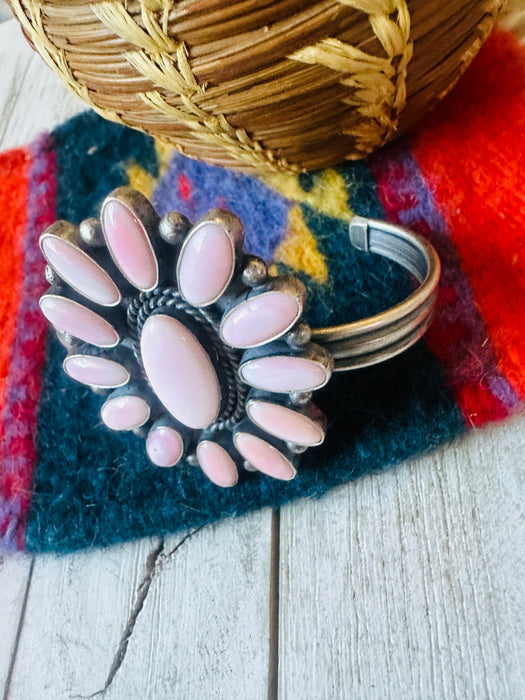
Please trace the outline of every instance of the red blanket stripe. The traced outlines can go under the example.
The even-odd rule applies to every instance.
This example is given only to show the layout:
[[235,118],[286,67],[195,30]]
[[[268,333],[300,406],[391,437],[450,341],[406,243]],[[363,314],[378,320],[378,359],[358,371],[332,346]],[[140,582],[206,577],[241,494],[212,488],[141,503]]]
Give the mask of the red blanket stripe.
[[1,331],[0,354],[0,411],[4,402],[11,355],[11,349],[15,331],[17,314],[23,277],[24,254],[23,239],[27,222],[28,173],[32,160],[31,151],[27,148],[13,150],[0,154],[0,179],[4,185],[0,189],[0,278],[2,282],[2,293],[0,297],[0,327]]
[[17,173],[11,172],[11,176],[25,176],[28,182],[27,201],[23,205],[28,214],[18,248],[23,248],[22,282],[18,287],[18,308],[11,309],[15,329],[11,350],[9,370],[5,379],[4,404],[1,408],[2,425],[0,499],[0,543],[4,549],[23,549],[25,518],[30,502],[31,484],[36,461],[36,447],[35,443],[38,406],[41,388],[41,371],[45,356],[46,323],[39,309],[38,299],[47,286],[44,275],[44,261],[38,246],[38,236],[54,220],[55,206],[55,161],[51,137],[45,136],[36,141],[32,146],[33,159],[29,171],[23,168]]
[[525,399],[525,323],[523,310],[525,306],[525,160],[522,143],[516,141],[525,137],[525,49],[509,34],[496,32],[490,39],[487,50],[482,51],[453,93],[437,108],[412,140],[412,149],[427,183],[434,195],[461,260],[461,265],[471,283],[477,306],[485,322],[488,335],[496,350],[498,368],[507,378],[518,395]]

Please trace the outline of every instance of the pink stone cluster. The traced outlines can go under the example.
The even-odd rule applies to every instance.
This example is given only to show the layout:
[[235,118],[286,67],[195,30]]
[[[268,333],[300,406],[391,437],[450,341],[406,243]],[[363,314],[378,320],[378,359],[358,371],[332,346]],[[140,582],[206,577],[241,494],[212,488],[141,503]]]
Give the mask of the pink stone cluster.
[[[63,368],[72,379],[109,393],[100,411],[103,422],[113,430],[137,430],[146,436],[146,450],[150,460],[159,467],[174,467],[191,448],[204,473],[218,486],[231,487],[238,481],[238,466],[242,463],[274,478],[288,480],[296,475],[296,454],[323,441],[325,433],[324,416],[309,402],[309,393],[325,385],[332,374],[331,358],[320,348],[309,343],[286,342],[302,319],[305,291],[298,280],[268,276],[261,260],[255,263],[242,251],[242,228],[234,215],[215,211],[183,235],[164,241],[158,217],[146,199],[127,188],[114,192],[104,201],[100,223],[95,225],[101,235],[63,237],[64,225],[51,226],[41,237],[40,246],[50,268],[49,275],[54,286],[39,300],[42,311],[69,349]],[[253,388],[242,416],[230,426],[229,442],[218,427],[227,389],[209,347],[185,316],[173,314],[168,305],[154,310],[142,324],[135,354],[131,354],[126,312],[130,299],[153,292],[164,285],[177,290],[184,303],[199,312],[204,309],[217,320],[216,341],[239,352],[238,379]],[[247,274],[250,264],[257,272],[254,278]]]

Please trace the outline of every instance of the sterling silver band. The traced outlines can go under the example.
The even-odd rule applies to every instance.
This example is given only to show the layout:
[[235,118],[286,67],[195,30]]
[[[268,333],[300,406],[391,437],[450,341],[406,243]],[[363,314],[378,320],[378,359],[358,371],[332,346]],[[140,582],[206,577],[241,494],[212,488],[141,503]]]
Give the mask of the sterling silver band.
[[437,253],[430,243],[416,233],[386,222],[355,216],[349,226],[350,241],[355,248],[383,256],[402,266],[418,280],[419,286],[406,300],[377,315],[347,324],[312,330],[312,339],[326,348],[333,355],[336,371],[356,369],[382,362],[401,353],[415,343],[425,332],[432,320],[436,299],[441,267]]

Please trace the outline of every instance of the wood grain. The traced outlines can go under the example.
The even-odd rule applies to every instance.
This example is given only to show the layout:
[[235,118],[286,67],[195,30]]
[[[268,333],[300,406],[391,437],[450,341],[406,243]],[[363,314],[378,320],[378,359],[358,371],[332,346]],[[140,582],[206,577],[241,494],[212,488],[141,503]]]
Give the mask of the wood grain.
[[127,658],[108,698],[229,698],[234,690],[237,697],[266,700],[269,650],[269,578],[271,547],[270,526],[271,512],[267,510],[239,520],[228,520],[197,533],[179,553],[168,561],[155,581],[129,646]]
[[0,607],[0,689],[6,687],[11,673],[14,656],[16,652],[19,630],[23,621],[23,613],[31,568],[32,558],[24,555],[11,555],[5,556],[0,555],[0,588],[2,600]]
[[155,539],[63,557],[49,556],[37,557],[15,664],[10,686],[10,698],[36,698],[44,700],[89,696],[105,688],[104,698],[225,698],[234,686],[244,698],[266,698],[268,654],[270,537],[270,512],[266,510],[240,520],[230,520],[187,537],[170,537],[164,542]]
[[40,133],[51,129],[68,118],[86,109],[85,105],[71,93],[65,89],[60,81],[45,65],[40,57],[32,51],[24,39],[19,28],[13,19],[0,25],[0,53],[1,59],[0,82],[0,148],[4,150],[11,147],[25,144],[33,139]]
[[471,433],[464,439],[385,474],[369,476],[337,491],[334,495],[318,503],[300,502],[282,509],[279,665],[281,697],[308,698],[523,698],[525,649],[524,582],[525,567],[523,490],[525,479],[525,416],[521,416],[507,423]]

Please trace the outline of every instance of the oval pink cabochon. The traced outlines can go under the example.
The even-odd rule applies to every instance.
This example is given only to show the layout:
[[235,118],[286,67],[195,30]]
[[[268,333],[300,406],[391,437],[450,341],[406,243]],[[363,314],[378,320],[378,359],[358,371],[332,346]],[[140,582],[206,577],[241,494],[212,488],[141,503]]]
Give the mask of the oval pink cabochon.
[[191,331],[178,320],[165,314],[156,314],[148,318],[143,327],[141,337],[141,352],[145,371],[153,389],[168,411],[179,421],[190,428],[199,429],[205,428],[215,420],[219,412],[221,396],[218,378],[210,358]]
[[224,318],[221,325],[221,333],[225,342],[234,347],[243,348],[254,347],[278,338],[289,330],[298,319],[302,312],[302,306],[298,299],[287,293],[279,291],[271,291],[249,298],[228,313]]
[[199,442],[197,449],[197,458],[203,471],[213,483],[224,488],[234,486],[238,480],[238,474],[236,465],[232,458],[222,446],[210,440]]
[[321,425],[302,413],[281,405],[262,400],[250,400],[247,407],[248,416],[255,424],[276,437],[295,444],[305,446],[314,446],[323,443],[325,434]]
[[102,224],[108,247],[115,262],[125,277],[136,287],[141,290],[146,291],[153,289],[158,284],[158,269],[156,257],[147,233],[143,225],[127,205],[116,199],[110,199],[105,202],[102,213]]
[[296,474],[296,470],[291,462],[276,448],[264,440],[247,432],[239,432],[234,435],[234,442],[235,446],[242,456],[256,468],[260,471],[274,478],[284,480],[290,480],[294,478]]
[[202,224],[187,237],[179,259],[177,273],[179,288],[184,298],[193,306],[200,307],[211,304],[224,292],[232,277],[235,265],[235,253],[233,241],[223,226],[214,222],[207,222]]

